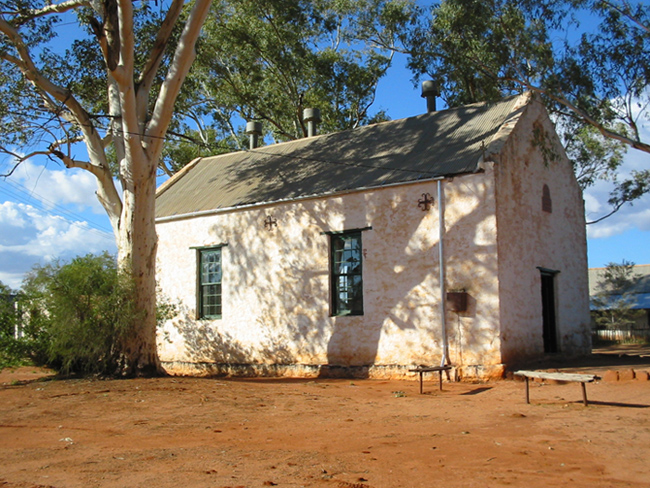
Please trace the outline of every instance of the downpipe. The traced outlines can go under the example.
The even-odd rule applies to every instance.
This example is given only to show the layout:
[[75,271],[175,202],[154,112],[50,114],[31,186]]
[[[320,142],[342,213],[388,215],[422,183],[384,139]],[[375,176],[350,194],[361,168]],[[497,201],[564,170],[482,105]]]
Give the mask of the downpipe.
[[445,278],[444,245],[443,239],[445,230],[444,223],[444,195],[442,187],[442,179],[437,179],[437,186],[438,206],[439,214],[438,218],[439,230],[439,247],[439,272],[440,294],[441,328],[443,347],[443,352],[440,365],[442,367],[449,363],[449,351],[446,321],[446,301]]

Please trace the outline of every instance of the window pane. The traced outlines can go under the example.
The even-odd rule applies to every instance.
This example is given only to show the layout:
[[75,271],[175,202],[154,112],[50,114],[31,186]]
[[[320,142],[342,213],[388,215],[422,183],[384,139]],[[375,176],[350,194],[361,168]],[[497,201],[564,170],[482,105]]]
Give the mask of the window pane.
[[201,279],[202,283],[217,283],[221,281],[221,255],[220,250],[211,250],[209,251],[203,251],[201,256],[202,264],[202,277]]
[[351,282],[349,286],[349,308],[352,313],[362,313],[363,311],[362,279],[361,275],[356,275],[351,277]]
[[331,237],[332,257],[332,310],[335,315],[350,314],[363,314],[363,302],[361,236],[361,232],[352,232],[348,234],[335,235]]
[[221,293],[222,295],[221,284],[222,273],[221,264],[221,248],[200,250],[200,271],[199,296],[200,318],[206,318],[221,316]]

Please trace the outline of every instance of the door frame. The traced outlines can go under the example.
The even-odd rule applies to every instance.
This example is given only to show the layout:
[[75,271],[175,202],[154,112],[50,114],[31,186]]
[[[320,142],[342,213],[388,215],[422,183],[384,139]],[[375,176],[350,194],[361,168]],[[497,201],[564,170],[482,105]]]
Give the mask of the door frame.
[[542,306],[542,333],[544,353],[551,354],[560,352],[560,348],[557,318],[557,295],[556,276],[561,271],[541,267],[537,267],[540,272],[540,282]]

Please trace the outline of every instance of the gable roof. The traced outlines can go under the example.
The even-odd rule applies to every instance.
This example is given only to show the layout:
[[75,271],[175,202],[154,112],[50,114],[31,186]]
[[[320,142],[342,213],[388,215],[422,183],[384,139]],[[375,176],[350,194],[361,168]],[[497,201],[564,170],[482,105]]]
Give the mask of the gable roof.
[[330,134],[195,160],[158,188],[156,200],[156,218],[164,220],[246,205],[267,203],[436,178],[476,172],[486,153],[497,153],[531,98],[528,94],[506,98],[497,102],[475,104]]

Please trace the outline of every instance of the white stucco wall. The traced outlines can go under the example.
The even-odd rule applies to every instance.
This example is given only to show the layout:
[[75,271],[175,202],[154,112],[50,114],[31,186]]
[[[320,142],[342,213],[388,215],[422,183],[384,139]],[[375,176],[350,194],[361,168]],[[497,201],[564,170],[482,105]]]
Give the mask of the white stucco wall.
[[[438,249],[439,236],[437,182],[431,181],[325,197],[224,211],[205,216],[158,222],[158,279],[162,293],[178,305],[179,315],[168,321],[160,332],[159,349],[161,360],[171,373],[222,372],[306,376],[353,368],[369,376],[398,376],[406,374],[409,366],[439,364],[443,354]],[[444,256],[447,291],[463,289],[469,296],[468,310],[457,313],[447,309],[446,319],[450,359],[460,377],[488,377],[501,375],[504,364],[543,354],[540,267],[559,271],[555,278],[558,342],[561,353],[582,354],[590,349],[585,227],[581,192],[561,148],[547,165],[539,148],[532,143],[535,123],[552,148],[558,143],[541,104],[522,104],[522,112],[505,125],[487,149],[483,172],[444,180]],[[335,317],[330,315],[329,232],[368,228],[362,232],[364,315]],[[220,320],[196,320],[197,248],[223,244],[223,314]],[[417,206],[422,193],[430,193],[437,201],[427,213]],[[549,185],[553,212],[542,212],[542,187]],[[269,231],[263,226],[267,215],[277,219],[277,226]]]
[[[564,354],[586,354],[590,350],[587,262],[584,212],[582,196],[571,167],[540,102],[534,101],[525,111],[501,152],[495,165],[498,233],[501,334],[503,361],[508,363],[544,354],[540,268],[558,271],[555,276],[557,336],[559,351]],[[552,213],[542,210],[542,194],[544,185],[548,185],[552,203]],[[533,143],[535,134],[548,151],[546,162],[540,149]]]
[[[369,375],[398,374],[393,366],[439,363],[442,355],[438,247],[438,217],[436,181],[347,194],[339,196],[230,211],[209,216],[159,223],[158,278],[162,293],[179,303],[180,314],[164,326],[160,342],[160,357],[172,371],[188,372],[192,363],[286,365],[375,366]],[[451,360],[454,364],[491,365],[499,363],[498,290],[496,275],[496,237],[492,175],[479,174],[460,177],[442,184],[445,194],[445,250],[448,288],[466,288],[470,295],[470,309],[463,314],[447,313]],[[363,255],[364,316],[330,316],[329,236],[322,232],[367,228],[362,234]],[[222,250],[223,272],[223,314],[221,320],[197,321],[196,316],[196,251],[193,247],[227,244]],[[430,193],[437,202],[425,213],[417,205],[422,193]],[[269,232],[262,223],[268,215],[277,219],[278,225]],[[292,369],[286,374],[313,374],[313,370]]]

